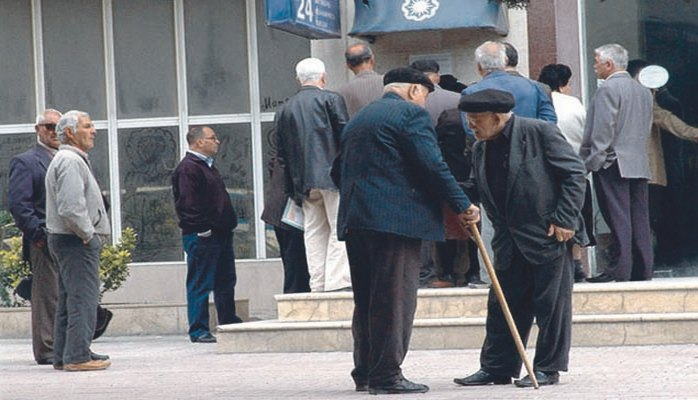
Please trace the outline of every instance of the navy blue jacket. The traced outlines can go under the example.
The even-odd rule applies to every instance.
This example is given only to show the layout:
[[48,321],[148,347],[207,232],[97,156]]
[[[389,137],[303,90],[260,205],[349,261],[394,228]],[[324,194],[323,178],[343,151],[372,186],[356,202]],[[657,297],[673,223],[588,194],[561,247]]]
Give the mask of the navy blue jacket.
[[[521,76],[516,76],[504,71],[493,71],[484,76],[480,81],[468,87],[462,91],[462,95],[472,94],[485,89],[496,89],[509,92],[515,97],[515,105],[512,111],[516,116],[538,119],[556,124],[557,122],[557,116],[550,97],[533,81]],[[464,112],[462,119],[467,134],[473,135],[472,131],[468,128]]]
[[210,230],[215,234],[220,235],[230,234],[237,225],[237,218],[223,180],[217,169],[213,167],[209,168],[205,162],[193,154],[187,153],[175,170],[172,179],[173,191],[175,203],[175,209],[180,221],[179,225],[183,235],[194,233],[201,233]]
[[29,247],[29,243],[34,243],[46,239],[45,221],[46,215],[45,209],[46,203],[45,174],[52,157],[48,150],[37,144],[35,147],[12,158],[10,162],[9,189],[9,208],[17,226],[23,232],[23,246],[25,259],[28,259],[27,254]]
[[454,179],[442,157],[429,114],[425,109],[406,101],[396,94],[388,93],[381,98],[363,108],[349,122],[342,134],[340,159],[336,162],[333,177],[339,177],[340,201],[338,220],[338,235],[340,240],[345,238],[347,231],[351,229],[371,230],[426,240],[445,240],[441,207],[445,202],[457,213],[463,212],[470,206],[470,202]]

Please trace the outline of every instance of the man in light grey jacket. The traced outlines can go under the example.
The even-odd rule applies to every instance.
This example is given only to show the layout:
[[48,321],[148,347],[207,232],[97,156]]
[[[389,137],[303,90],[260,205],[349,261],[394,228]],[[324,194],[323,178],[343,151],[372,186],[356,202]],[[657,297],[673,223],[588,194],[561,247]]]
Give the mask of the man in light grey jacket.
[[69,111],[61,117],[55,129],[62,144],[50,164],[46,174],[46,220],[49,250],[58,267],[58,300],[54,333],[54,368],[71,371],[104,370],[111,364],[108,359],[94,359],[90,347],[95,328],[96,312],[99,296],[99,259],[104,237],[110,233],[110,225],[99,186],[92,172],[87,153],[94,145],[96,130],[88,114],[80,111]]
[[589,106],[580,154],[588,171],[592,172],[600,210],[611,231],[611,242],[609,248],[610,259],[604,271],[599,275],[586,279],[590,282],[602,282],[636,280],[649,280],[652,276],[653,256],[649,221],[648,198],[648,180],[650,176],[648,153],[648,142],[651,130],[653,99],[650,91],[642,86],[627,73],[628,52],[619,44],[608,44],[595,49],[594,70],[598,78],[606,80],[597,90]]

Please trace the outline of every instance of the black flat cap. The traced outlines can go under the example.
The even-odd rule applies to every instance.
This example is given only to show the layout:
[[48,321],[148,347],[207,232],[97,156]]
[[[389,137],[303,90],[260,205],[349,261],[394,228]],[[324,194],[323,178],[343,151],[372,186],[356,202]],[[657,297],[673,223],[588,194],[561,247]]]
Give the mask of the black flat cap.
[[389,71],[384,75],[383,82],[385,86],[391,83],[401,83],[420,84],[428,88],[430,93],[434,91],[434,86],[430,79],[423,73],[413,68],[405,67],[399,67],[401,68],[396,68]]
[[466,112],[483,112],[506,113],[512,110],[515,104],[515,100],[512,94],[508,92],[494,89],[484,89],[484,90],[462,96],[458,106],[459,110]]

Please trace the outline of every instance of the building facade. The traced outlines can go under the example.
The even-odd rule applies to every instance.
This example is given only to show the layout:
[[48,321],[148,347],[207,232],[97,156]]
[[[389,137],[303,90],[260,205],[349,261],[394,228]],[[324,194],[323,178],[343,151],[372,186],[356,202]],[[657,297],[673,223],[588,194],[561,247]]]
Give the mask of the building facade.
[[[264,0],[0,0],[0,210],[7,209],[7,179],[9,158],[34,144],[33,126],[36,112],[48,107],[65,111],[76,108],[89,112],[99,128],[95,147],[91,153],[95,173],[111,204],[114,237],[126,226],[132,226],[139,234],[134,266],[182,262],[184,257],[170,190],[170,174],[187,148],[184,137],[189,125],[211,125],[223,142],[215,163],[223,175],[241,221],[236,233],[236,254],[239,259],[268,259],[278,257],[273,231],[259,220],[263,205],[264,186],[268,177],[265,166],[272,149],[273,111],[297,90],[294,74],[294,63],[311,54],[327,62],[330,90],[352,78],[342,59],[345,46],[359,39],[346,36],[354,19],[354,1],[340,0],[343,38],[313,41],[265,26]],[[535,0],[524,10],[507,10],[508,30],[506,37],[492,29],[455,29],[388,33],[371,37],[379,73],[424,57],[437,58],[444,70],[468,84],[477,80],[472,51],[485,40],[508,40],[520,50],[519,71],[534,78],[546,63],[564,63],[572,67],[574,94],[587,102],[597,86],[592,67],[594,47],[615,41],[629,49],[631,58],[640,58],[665,66],[672,76],[667,87],[684,104],[683,120],[698,126],[698,100],[694,95],[698,79],[694,61],[698,56],[698,2],[694,0]],[[695,143],[668,141],[665,147],[670,185],[658,203],[663,223],[657,233],[657,263],[676,270],[698,258],[690,227],[698,223],[698,211],[689,206],[698,200],[698,155]],[[667,221],[678,218],[682,221],[669,231]],[[605,226],[599,221],[599,232],[603,235]]]

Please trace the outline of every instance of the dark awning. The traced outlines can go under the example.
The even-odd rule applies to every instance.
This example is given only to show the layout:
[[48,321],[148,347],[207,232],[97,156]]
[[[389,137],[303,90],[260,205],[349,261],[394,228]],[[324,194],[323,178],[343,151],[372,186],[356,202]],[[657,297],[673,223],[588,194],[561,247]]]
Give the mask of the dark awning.
[[499,34],[504,35],[508,34],[508,23],[505,10],[497,0],[355,0],[355,15],[353,29],[348,33],[353,36],[375,36],[381,34],[393,32],[428,30],[438,30],[464,28],[487,28],[495,30]]

